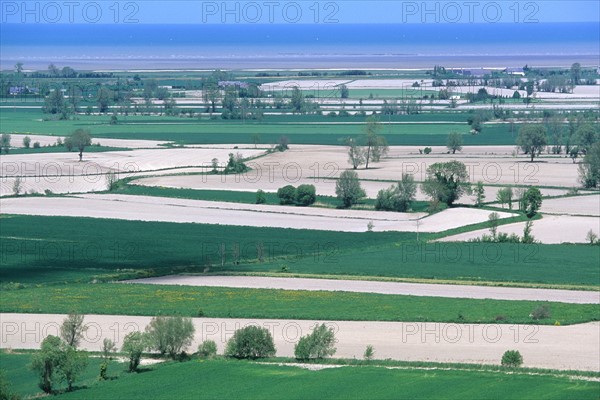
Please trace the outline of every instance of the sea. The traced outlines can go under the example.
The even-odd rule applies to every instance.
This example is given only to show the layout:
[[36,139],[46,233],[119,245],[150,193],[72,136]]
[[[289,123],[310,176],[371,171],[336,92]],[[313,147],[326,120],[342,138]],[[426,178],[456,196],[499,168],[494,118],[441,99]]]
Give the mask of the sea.
[[233,69],[407,69],[431,68],[435,65],[459,68],[497,68],[531,66],[569,66],[576,61],[586,66],[600,66],[600,25],[595,23],[474,24],[203,24],[105,24],[28,24],[8,23],[0,24],[0,68],[4,70],[13,68],[17,62],[23,63],[26,70],[44,70],[51,62],[60,67],[69,66],[77,70],[144,70],[153,69],[176,70]]

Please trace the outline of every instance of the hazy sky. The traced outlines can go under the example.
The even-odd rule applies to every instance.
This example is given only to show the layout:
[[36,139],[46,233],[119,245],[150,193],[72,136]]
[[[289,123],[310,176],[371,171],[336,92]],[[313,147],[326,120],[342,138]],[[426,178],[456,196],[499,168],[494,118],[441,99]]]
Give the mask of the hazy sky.
[[373,1],[343,0],[334,1],[300,0],[290,1],[284,0],[228,1],[142,0],[134,1],[100,0],[14,1],[0,0],[1,23],[140,23],[144,24],[173,23],[203,24],[208,23],[359,23],[521,23],[554,22],[600,22],[600,0],[540,0],[536,1],[520,0],[474,1],[407,1],[377,0]]

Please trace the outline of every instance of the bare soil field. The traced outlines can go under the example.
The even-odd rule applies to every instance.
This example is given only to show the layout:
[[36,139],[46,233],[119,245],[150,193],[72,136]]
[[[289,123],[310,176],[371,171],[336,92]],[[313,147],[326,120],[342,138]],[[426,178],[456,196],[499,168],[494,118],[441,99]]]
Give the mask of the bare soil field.
[[[586,237],[587,232],[591,230],[597,234],[600,233],[600,217],[592,217],[561,215],[546,215],[540,220],[533,221],[532,233],[536,240],[542,243],[549,244],[572,243],[587,243]],[[481,237],[484,234],[489,234],[489,230],[483,229],[446,237],[439,240],[447,242],[454,241],[465,241]],[[519,223],[509,224],[498,227],[498,233],[516,234],[522,236],[525,223],[521,222]]]
[[[499,364],[503,353],[509,349],[519,350],[524,357],[524,366],[564,370],[579,370],[600,371],[600,322],[568,326],[496,325],[425,323],[325,321],[193,318],[196,334],[190,349],[195,349],[203,340],[214,340],[222,354],[226,342],[233,334],[235,330],[251,324],[265,327],[272,332],[278,356],[293,357],[294,346],[301,336],[308,334],[317,323],[325,322],[334,328],[336,335],[336,357],[361,359],[367,344],[374,346],[377,358],[411,361],[426,361],[489,364]],[[37,349],[46,335],[57,335],[59,327],[67,315],[49,314],[14,314],[2,313],[0,317],[2,321],[0,347],[15,349]],[[114,340],[120,349],[124,335],[132,331],[141,330],[150,322],[150,317],[104,315],[87,315],[83,321],[88,327],[80,347],[92,351],[100,351],[104,337]]]
[[548,289],[498,287],[487,286],[457,285],[370,281],[323,279],[240,276],[195,276],[174,275],[122,281],[123,283],[140,284],[171,285],[244,288],[298,290],[325,291],[337,291],[402,295],[481,299],[546,301],[583,304],[600,304],[600,293],[591,291],[579,291]]
[[[91,143],[95,144],[98,143],[103,146],[136,149],[142,149],[155,148],[158,146],[164,145],[168,143],[163,141],[143,140],[115,139],[107,138],[93,138]],[[59,137],[63,142],[66,137],[43,135],[25,134],[11,133],[11,146],[18,148],[26,147],[23,144],[23,138],[27,136],[31,139],[31,145],[32,147],[34,142],[39,142],[41,146],[54,145]]]
[[541,207],[541,212],[548,214],[564,214],[575,215],[596,216],[600,216],[600,195],[589,195],[587,196],[570,197],[544,200]]
[[[242,226],[269,227],[357,232],[366,232],[369,221],[374,223],[373,231],[429,232],[437,232],[462,226],[486,221],[489,213],[485,210],[456,208],[446,210],[420,220],[418,226],[416,219],[423,214],[411,214],[348,210],[291,207],[287,206],[269,206],[143,196],[86,194],[69,197],[42,197],[10,198],[2,200],[2,213],[12,214],[56,216],[62,215],[99,218],[107,218],[131,220],[216,224]],[[513,215],[508,213],[500,213],[501,219]]]

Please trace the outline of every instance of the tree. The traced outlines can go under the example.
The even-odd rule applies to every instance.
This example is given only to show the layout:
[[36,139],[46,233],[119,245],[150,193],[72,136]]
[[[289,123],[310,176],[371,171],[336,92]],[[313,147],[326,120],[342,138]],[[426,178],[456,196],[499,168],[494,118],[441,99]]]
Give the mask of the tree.
[[580,150],[585,153],[594,143],[598,141],[598,135],[594,127],[590,124],[586,124],[579,126],[575,134],[575,135],[579,144]]
[[301,206],[307,206],[311,205],[315,202],[316,198],[316,189],[314,185],[307,184],[303,184],[298,186],[296,190],[296,203]]
[[457,161],[451,161],[442,163],[435,163],[427,168],[427,177],[423,185],[423,191],[435,201],[439,201],[451,205],[463,195],[469,189],[469,185],[465,182],[470,178],[464,163]]
[[462,149],[462,135],[458,133],[455,132],[448,134],[447,145],[448,150],[452,151],[452,154],[455,154],[456,151],[461,151]]
[[301,90],[296,86],[294,86],[292,90],[291,101],[292,110],[298,113],[303,113],[305,110],[305,102],[304,97]]
[[278,141],[277,150],[281,152],[282,152],[289,149],[289,139],[287,136],[283,135],[278,139]]
[[17,64],[16,62],[14,69],[16,74],[21,75],[23,71],[23,63],[19,62]]
[[261,137],[260,139],[260,134],[256,133],[255,132],[252,136],[252,141],[255,147],[256,148],[257,148],[257,144],[260,143]]
[[346,138],[346,144],[348,147],[348,151],[349,163],[354,167],[352,168],[356,170],[360,165],[364,163],[364,158],[365,152],[362,146],[359,146],[355,138]]
[[86,352],[76,350],[76,348],[65,343],[62,343],[61,358],[59,365],[59,374],[67,383],[67,391],[72,391],[72,385],[80,374],[84,372],[88,362],[88,357]]
[[38,373],[40,378],[39,387],[46,393],[51,393],[60,364],[61,358],[61,340],[58,336],[49,335],[42,341],[40,351],[33,355],[31,365],[31,369]]
[[31,140],[32,139],[28,136],[25,136],[23,139],[23,146],[26,148],[30,148]]
[[315,327],[311,333],[301,338],[295,346],[295,357],[300,360],[319,359],[333,355],[336,351],[335,344],[335,336],[334,329],[323,324],[322,324]]
[[531,158],[530,162],[533,162],[534,157],[540,154],[547,144],[546,129],[542,125],[526,124],[520,129],[518,138],[517,139],[517,145],[527,154],[529,154]]
[[198,350],[198,355],[202,358],[213,358],[216,356],[217,352],[217,347],[216,343],[212,340],[206,340],[199,345]]
[[501,365],[505,367],[514,368],[520,367],[523,363],[523,359],[519,351],[515,350],[507,350],[503,355],[501,361]]
[[277,353],[274,344],[273,339],[268,329],[251,325],[246,327],[236,330],[232,338],[226,343],[225,356],[241,359],[255,359],[259,358],[272,357]]
[[97,101],[100,113],[104,113],[108,111],[111,103],[111,94],[110,90],[104,87],[102,87],[98,92],[97,97]]
[[497,237],[497,228],[499,224],[499,214],[495,212],[493,212],[489,214],[488,219],[490,232],[494,241],[496,241]]
[[88,329],[83,323],[84,315],[76,314],[69,314],[62,324],[60,328],[60,335],[63,340],[70,346],[77,347],[83,336],[83,333]]
[[260,189],[256,191],[256,199],[255,203],[258,204],[262,204],[266,203],[266,195],[264,191]]
[[374,358],[375,352],[373,345],[368,344],[363,355],[363,357],[366,361],[370,361]]
[[513,192],[512,187],[509,186],[498,190],[496,197],[496,200],[504,207],[505,203],[509,205],[509,209],[512,209],[512,202]]
[[342,99],[347,99],[349,96],[349,90],[347,86],[345,85],[341,85],[340,88],[340,94]]
[[336,195],[342,202],[344,207],[346,208],[350,207],[366,196],[365,192],[362,188],[356,172],[352,171],[343,171],[340,175],[336,183]]
[[388,147],[387,142],[384,137],[380,136],[377,134],[381,129],[381,124],[376,116],[369,116],[367,119],[365,129],[366,134],[365,141],[365,145],[366,149],[365,154],[365,168],[368,169],[370,159],[371,161],[378,162],[380,158],[386,155],[388,151]]
[[20,195],[22,188],[22,178],[20,177],[16,177],[13,184],[13,194],[17,196]]
[[406,173],[402,175],[401,181],[387,189],[380,190],[377,196],[375,206],[376,210],[383,210],[403,212],[408,211],[412,202],[414,201],[417,189],[417,186],[412,175]]
[[55,89],[46,96],[43,111],[50,114],[61,114],[65,113],[68,109],[62,91],[59,89]]
[[290,185],[286,185],[286,186],[279,188],[277,192],[277,196],[278,196],[280,200],[280,204],[285,205],[289,205],[294,204],[296,197],[296,190],[294,186]]
[[11,135],[6,133],[3,133],[0,137],[0,153],[2,150],[6,153],[8,153],[10,149],[11,143]]
[[485,189],[482,181],[478,181],[475,186],[474,190],[475,196],[476,194],[476,199],[475,203],[476,207],[481,207],[486,196],[485,195]]
[[573,63],[570,69],[570,73],[573,85],[577,85],[580,83],[581,75],[581,67],[580,63]]
[[527,220],[525,224],[523,234],[523,238],[522,236],[521,242],[525,244],[531,244],[535,243],[535,239],[531,232],[532,228],[533,222],[532,220]]
[[20,396],[13,392],[10,382],[6,377],[5,370],[0,368],[0,400],[20,400],[21,398]]
[[102,357],[106,359],[110,359],[111,358],[113,353],[116,352],[116,345],[111,339],[105,338],[103,339],[102,352]]
[[70,152],[70,148],[76,148],[79,152],[79,161],[82,161],[83,152],[86,146],[91,146],[91,136],[89,131],[82,129],[77,129],[67,138],[65,140],[65,145]]
[[584,158],[583,162],[579,164],[578,169],[580,183],[587,188],[594,188],[600,184],[600,142],[595,142],[590,148]]
[[535,187],[530,187],[524,194],[521,200],[523,205],[523,210],[526,214],[528,218],[532,218],[537,212],[541,206],[542,202],[542,197],[541,193],[539,189]]
[[191,345],[195,331],[191,318],[184,318],[180,316],[170,317],[159,316],[152,319],[146,329],[147,344],[149,348],[159,351],[161,355],[168,354],[171,358],[175,359],[177,355]]
[[128,368],[129,372],[133,372],[137,371],[141,358],[142,353],[146,349],[147,345],[145,334],[136,330],[135,332],[132,332],[125,336],[122,347],[122,351],[126,353],[129,359]]

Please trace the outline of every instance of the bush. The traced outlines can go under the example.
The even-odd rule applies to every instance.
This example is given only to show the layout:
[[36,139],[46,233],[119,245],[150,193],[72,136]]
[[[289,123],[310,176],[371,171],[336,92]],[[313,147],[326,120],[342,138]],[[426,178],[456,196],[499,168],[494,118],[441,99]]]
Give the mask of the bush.
[[154,317],[146,328],[149,348],[157,350],[162,354],[168,354],[171,358],[175,359],[177,355],[186,349],[191,344],[195,331],[191,318],[184,318],[180,316],[174,317],[160,317]]
[[256,192],[256,204],[262,204],[266,203],[266,196],[264,191],[260,189]]
[[375,352],[374,347],[371,345],[367,345],[363,356],[365,360],[369,361],[373,359]]
[[225,352],[225,356],[241,359],[254,359],[274,356],[276,352],[272,336],[267,329],[251,325],[236,331],[231,339],[227,343]]
[[503,355],[501,361],[501,365],[505,367],[514,368],[520,367],[523,363],[523,359],[519,351],[515,350],[507,350]]
[[301,338],[295,347],[295,357],[299,360],[320,359],[335,354],[336,350],[334,346],[335,342],[335,336],[333,328],[328,328],[324,323],[314,328],[313,332]]
[[216,356],[217,352],[217,346],[215,342],[211,340],[206,340],[199,345],[198,350],[198,355],[202,358],[213,358]]
[[29,136],[25,136],[23,139],[23,146],[26,148],[30,148],[31,138]]
[[294,186],[291,185],[287,185],[283,187],[278,189],[277,194],[280,200],[280,204],[285,205],[294,204],[296,197],[296,190]]
[[39,149],[41,147],[40,143],[36,141],[35,143],[34,141],[33,148],[35,149]]
[[128,355],[129,361],[128,368],[129,372],[137,371],[141,358],[141,356],[146,347],[146,335],[140,332],[136,331],[132,332],[125,336],[122,347],[122,351]]
[[541,305],[534,309],[530,315],[530,317],[534,319],[535,320],[546,319],[551,317],[551,314],[549,306],[545,305]]
[[303,206],[308,206],[314,203],[316,199],[316,189],[314,185],[304,184],[299,186],[296,190],[296,201],[298,205]]
[[425,147],[423,151],[423,153],[427,155],[431,153],[432,151],[433,150],[429,147]]
[[414,201],[417,188],[417,186],[414,182],[414,178],[409,174],[403,174],[401,181],[387,189],[380,190],[378,193],[375,204],[375,209],[380,210],[404,212],[408,211],[412,202]]

